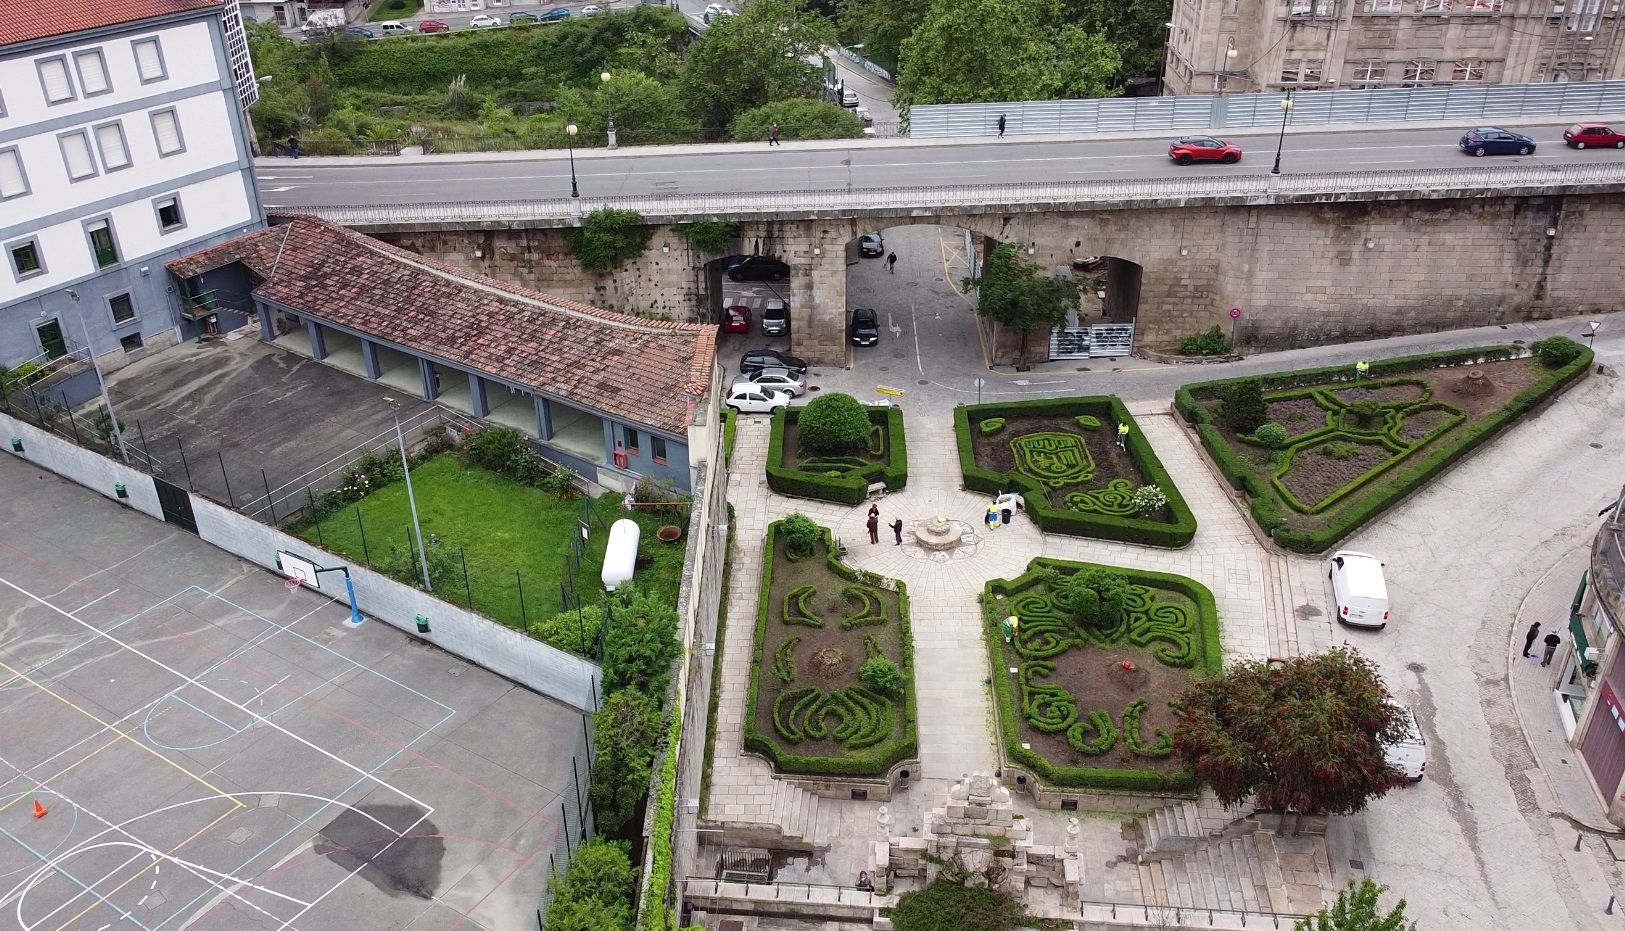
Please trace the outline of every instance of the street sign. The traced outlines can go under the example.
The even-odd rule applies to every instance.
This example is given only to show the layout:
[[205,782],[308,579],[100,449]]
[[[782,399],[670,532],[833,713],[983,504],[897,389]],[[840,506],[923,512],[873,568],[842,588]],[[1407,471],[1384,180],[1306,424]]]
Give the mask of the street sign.
[[[974,380],[973,385],[978,389],[982,388],[986,384],[985,379],[979,377]],[[1597,324],[1593,324],[1593,328],[1595,328]]]
[[979,377],[974,380],[974,386],[977,392],[977,400],[978,406],[981,402],[981,397],[982,389],[985,384],[985,379]]
[[905,392],[901,389],[898,389],[886,386],[876,386],[875,390],[877,393],[894,396],[903,396]]
[[1239,319],[1242,315],[1242,309],[1239,307],[1232,307],[1229,311],[1229,315],[1232,320]]

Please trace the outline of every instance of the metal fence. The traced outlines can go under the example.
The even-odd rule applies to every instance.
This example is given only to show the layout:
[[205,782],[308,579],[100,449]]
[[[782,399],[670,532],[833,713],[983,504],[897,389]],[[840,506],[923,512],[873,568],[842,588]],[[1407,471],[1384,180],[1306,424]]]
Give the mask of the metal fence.
[[[999,116],[1006,117],[1006,135],[1041,134],[1077,134],[1143,131],[1194,131],[1276,126],[1281,122],[1283,93],[1034,101],[914,106],[909,113],[908,136],[918,138],[996,135]],[[1625,114],[1625,80],[1610,81],[1307,91],[1294,94],[1290,125],[1300,126],[1449,120],[1469,124],[1485,121],[1537,117],[1591,117]]]

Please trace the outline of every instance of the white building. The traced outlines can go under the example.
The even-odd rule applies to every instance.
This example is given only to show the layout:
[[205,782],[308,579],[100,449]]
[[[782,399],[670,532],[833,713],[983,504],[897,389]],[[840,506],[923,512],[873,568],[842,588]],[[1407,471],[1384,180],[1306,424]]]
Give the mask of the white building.
[[87,343],[108,369],[120,366],[131,353],[173,343],[192,334],[194,324],[163,263],[265,225],[254,181],[245,109],[258,95],[235,0],[67,0],[53,4],[0,0],[0,366],[82,354]]

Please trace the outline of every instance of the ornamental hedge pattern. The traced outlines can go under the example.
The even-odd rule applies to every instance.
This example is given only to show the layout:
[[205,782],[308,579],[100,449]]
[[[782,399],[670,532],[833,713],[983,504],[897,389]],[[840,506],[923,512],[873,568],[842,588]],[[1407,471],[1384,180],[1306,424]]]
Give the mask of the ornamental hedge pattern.
[[[1116,396],[1084,396],[961,406],[955,409],[955,430],[964,488],[992,495],[1012,490],[1022,492],[1032,519],[1045,531],[1171,548],[1188,545],[1196,530],[1195,517],[1130,414]],[[1113,430],[1119,422],[1131,425],[1124,448],[1145,485],[1156,485],[1167,497],[1168,522],[1142,517],[1132,502],[1135,485],[1127,479],[1113,479],[1100,488],[1067,493],[1058,504],[1050,502],[1054,490],[1089,480],[1098,470],[1085,442],[1076,434],[1041,431],[1019,434],[1022,417],[1068,418],[1084,430]],[[1001,438],[1008,435],[1017,468],[1007,473],[977,465],[973,429],[979,433],[988,420],[1001,420]]]
[[766,471],[769,488],[780,494],[856,505],[866,499],[870,484],[880,482],[892,491],[905,487],[907,480],[907,452],[902,411],[896,407],[865,409],[871,424],[867,455],[815,456],[796,460],[797,467],[785,466],[787,452],[798,453],[784,448],[786,427],[796,423],[805,406],[780,408],[773,415]]
[[[1288,436],[1276,457],[1248,456],[1246,448],[1273,449],[1272,437],[1242,436],[1239,451],[1220,430],[1220,419],[1211,407],[1238,378],[1182,386],[1175,394],[1175,409],[1196,431],[1227,482],[1250,497],[1249,511],[1256,524],[1281,546],[1302,553],[1321,553],[1456,463],[1526,413],[1549,400],[1589,372],[1595,356],[1588,349],[1557,369],[1539,367],[1539,378],[1499,408],[1474,420],[1458,407],[1432,398],[1425,380],[1403,375],[1528,357],[1524,349],[1510,345],[1493,345],[1371,361],[1368,378],[1356,386],[1353,366],[1320,367],[1259,376],[1269,405],[1297,402],[1313,411],[1304,424],[1283,424]],[[1287,478],[1303,456],[1367,457],[1374,463],[1348,483],[1315,501],[1303,501],[1288,487]],[[1349,390],[1356,387],[1376,389],[1404,385],[1423,386],[1419,397],[1379,403],[1378,418],[1364,423]]]
[[[1121,745],[1133,756],[1161,760],[1173,755],[1172,735],[1158,727],[1147,733],[1142,719],[1153,700],[1167,702],[1173,695],[1136,696],[1121,708],[1081,708],[1076,697],[1057,676],[1058,660],[1070,651],[1129,644],[1146,652],[1148,661],[1198,674],[1216,674],[1223,666],[1216,604],[1210,590],[1196,581],[1177,575],[1039,558],[1017,579],[989,581],[983,592],[984,632],[989,654],[999,730],[1006,758],[1049,784],[1062,787],[1152,791],[1188,788],[1188,776],[1122,766],[1099,758]],[[1098,626],[1081,623],[1073,614],[1059,582],[1072,573],[1090,569],[1122,574],[1129,583],[1123,611],[1115,623]],[[1050,758],[1027,731],[1061,736],[1078,757],[1067,759]],[[1001,620],[1010,614],[1019,618],[1018,629],[1007,645]]]

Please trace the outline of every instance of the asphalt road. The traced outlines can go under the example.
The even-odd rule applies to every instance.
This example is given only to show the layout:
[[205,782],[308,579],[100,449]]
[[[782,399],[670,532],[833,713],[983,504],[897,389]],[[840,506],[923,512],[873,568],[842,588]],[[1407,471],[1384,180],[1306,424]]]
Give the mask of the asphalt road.
[[[1037,141],[1011,139],[923,146],[861,139],[846,147],[784,145],[756,150],[623,150],[576,157],[574,169],[583,198],[629,195],[799,191],[845,186],[859,189],[1167,177],[1201,174],[1259,175],[1269,173],[1275,153],[1276,132],[1246,132],[1228,136],[1244,147],[1244,159],[1235,165],[1205,164],[1181,168],[1166,157],[1167,136],[1128,139]],[[527,158],[484,161],[415,159],[336,163],[319,159],[261,162],[256,174],[267,206],[324,206],[550,199],[570,196],[571,168],[564,152],[546,151]],[[1461,131],[1434,127],[1331,132],[1287,130],[1281,167],[1284,173],[1334,172],[1501,165],[1625,162],[1625,150],[1570,150],[1560,140],[1565,123],[1507,124],[1532,135],[1540,145],[1534,156],[1468,157],[1455,146]]]

